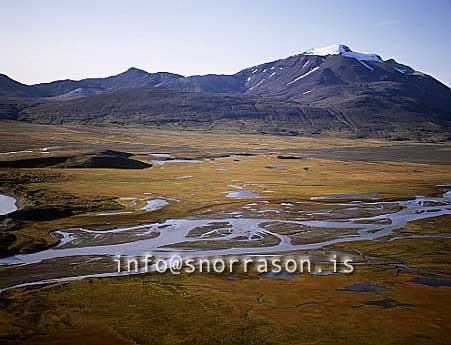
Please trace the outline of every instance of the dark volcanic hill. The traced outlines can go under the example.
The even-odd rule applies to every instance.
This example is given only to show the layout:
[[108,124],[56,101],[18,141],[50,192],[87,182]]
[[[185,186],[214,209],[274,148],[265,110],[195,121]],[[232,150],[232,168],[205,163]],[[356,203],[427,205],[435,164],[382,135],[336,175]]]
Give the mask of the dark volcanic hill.
[[3,74],[0,74],[0,98],[8,98],[35,97],[35,91],[33,86],[29,86],[18,82],[14,80]]
[[448,127],[440,115],[430,114],[426,122],[423,114],[413,112],[400,114],[387,112],[385,116],[357,115],[347,116],[332,109],[318,107],[304,106],[297,102],[277,98],[238,94],[224,94],[181,92],[151,87],[145,87],[118,91],[65,101],[17,105],[13,119],[48,124],[76,124],[99,125],[139,125],[166,129],[209,130],[223,130],[246,133],[260,133],[290,135],[301,135],[322,134],[365,137],[372,136],[406,137],[421,138],[441,133],[447,133]]
[[384,60],[376,54],[358,53],[343,45],[335,45],[327,47],[308,50],[302,54],[248,68],[233,75],[211,75],[186,77],[169,73],[150,73],[134,68],[113,77],[84,79],[79,81],[66,80],[28,86],[0,74],[0,118],[18,119],[48,123],[132,124],[163,127],[234,129],[243,132],[294,133],[302,134],[330,132],[358,136],[385,136],[400,138],[448,137],[451,120],[451,92],[449,88],[432,77],[399,63],[392,59]]
[[45,157],[37,158],[31,158],[15,160],[8,160],[0,161],[0,168],[41,168],[45,167],[66,168],[99,168],[134,169],[144,169],[153,165],[129,158],[133,155],[125,152],[109,150],[99,152],[89,152],[66,156]]
[[161,128],[184,129],[214,129],[253,133],[289,134],[293,135],[317,133],[329,130],[334,131],[347,130],[348,124],[336,120],[336,114],[330,110],[302,106],[296,102],[267,97],[236,94],[216,94],[185,92],[181,92],[151,87],[138,88],[101,94],[95,96],[57,102],[44,102],[31,105],[17,105],[17,110],[14,119],[24,121],[51,124],[125,125],[140,125]]
[[239,73],[246,81],[247,89],[246,93],[261,95],[282,97],[300,102],[302,104],[318,107],[332,108],[350,118],[369,115],[380,117],[382,122],[387,114],[394,113],[400,116],[408,116],[412,113],[423,113],[427,118],[432,114],[436,114],[445,121],[451,119],[451,92],[449,88],[430,76],[416,71],[409,67],[398,63],[392,59],[384,61],[377,55],[352,52],[347,46],[340,45],[310,50],[302,54],[247,69]]
[[127,89],[148,86],[153,86],[175,79],[181,78],[181,75],[174,74],[165,72],[151,73],[135,68],[131,68],[120,74],[114,76],[103,78],[93,78],[83,79],[79,81],[69,80],[60,80],[48,83],[44,83],[28,86],[17,82],[4,75],[0,75],[0,97],[6,98],[14,98],[31,97],[43,99],[58,100],[64,100],[95,95],[96,94],[112,92],[123,89]]
[[232,76],[211,75],[172,79],[157,86],[181,91],[200,92],[217,92],[240,93],[278,97],[297,101],[302,104],[320,107],[331,107],[338,111],[355,112],[368,111],[375,114],[386,109],[399,112],[407,111],[438,112],[443,111],[449,115],[451,111],[451,92],[449,88],[432,77],[390,59],[385,61],[379,55],[353,52],[349,47],[341,45],[332,46],[310,50],[298,55],[248,68]]

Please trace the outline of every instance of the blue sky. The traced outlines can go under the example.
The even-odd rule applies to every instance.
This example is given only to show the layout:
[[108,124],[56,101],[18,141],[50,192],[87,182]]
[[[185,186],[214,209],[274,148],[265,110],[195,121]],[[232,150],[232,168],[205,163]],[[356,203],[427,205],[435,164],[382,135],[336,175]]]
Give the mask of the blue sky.
[[152,72],[168,71],[185,75],[214,73],[229,74],[250,66],[302,52],[309,48],[338,43],[348,44],[353,50],[377,53],[385,59],[392,58],[431,75],[451,86],[451,0],[426,0],[328,1],[263,1],[250,0],[206,1],[104,1],[0,0],[0,40],[2,47],[0,58],[0,72],[24,83],[35,83],[70,78],[101,77],[119,73],[132,66]]

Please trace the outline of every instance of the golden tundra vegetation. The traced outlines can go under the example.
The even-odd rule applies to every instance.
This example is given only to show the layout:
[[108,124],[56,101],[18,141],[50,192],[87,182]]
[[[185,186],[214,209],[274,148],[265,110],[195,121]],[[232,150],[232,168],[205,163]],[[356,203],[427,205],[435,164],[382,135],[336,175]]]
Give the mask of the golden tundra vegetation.
[[[450,241],[442,236],[342,243],[324,248],[324,252],[342,252],[354,255],[361,260],[354,273],[323,276],[306,274],[288,280],[264,278],[255,273],[211,274],[148,274],[115,278],[89,279],[7,290],[0,295],[0,343],[5,344],[389,344],[450,344],[451,287],[447,286],[436,287],[412,282],[412,278],[448,278],[451,271]],[[59,202],[58,208],[72,208],[78,211],[57,218],[32,221],[22,220],[7,230],[16,236],[16,251],[41,249],[24,245],[37,242],[53,246],[58,239],[48,232],[68,227],[107,228],[111,226],[143,224],[178,218],[238,211],[249,200],[226,198],[232,186],[244,186],[246,191],[259,194],[274,207],[284,203],[307,201],[312,197],[333,194],[377,194],[379,199],[388,201],[413,198],[417,195],[435,196],[443,192],[437,185],[451,182],[451,164],[413,163],[398,156],[425,147],[422,143],[373,140],[262,136],[219,133],[159,131],[140,128],[104,128],[49,126],[2,121],[0,128],[0,151],[33,151],[0,156],[0,161],[59,156],[109,149],[133,153],[132,159],[148,163],[152,158],[147,153],[168,153],[177,158],[202,160],[202,163],[170,163],[143,169],[62,168],[1,168],[1,193],[17,195],[19,208],[26,208],[28,196],[39,195],[41,201],[27,206],[41,208]],[[418,234],[445,235],[451,231],[451,216],[441,216],[409,223],[397,232],[401,235]],[[396,159],[372,157],[362,160],[329,158],[332,149],[380,149],[387,146],[399,148]],[[170,205],[153,212],[139,212],[149,196],[167,199]],[[345,291],[352,284],[370,284],[382,288],[377,292]],[[99,212],[130,211],[134,213],[98,216]],[[446,153],[451,145],[444,143],[433,146]],[[231,154],[252,154],[223,159],[211,159]],[[286,212],[283,216],[288,219],[299,219],[295,213]],[[44,155],[38,148],[59,147]],[[280,156],[294,156],[308,159],[280,159]],[[126,198],[137,198],[135,206]]]

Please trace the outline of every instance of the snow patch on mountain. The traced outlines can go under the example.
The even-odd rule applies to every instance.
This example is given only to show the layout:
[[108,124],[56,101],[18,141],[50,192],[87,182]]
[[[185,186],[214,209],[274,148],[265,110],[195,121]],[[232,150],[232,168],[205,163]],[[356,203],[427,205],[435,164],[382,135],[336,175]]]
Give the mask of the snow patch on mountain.
[[249,90],[251,90],[257,87],[262,84],[265,80],[265,78],[264,78],[261,80],[255,85],[249,88]]
[[340,55],[345,57],[354,58],[360,61],[368,61],[383,62],[380,56],[376,54],[355,52],[351,50],[348,46],[341,44],[336,44],[328,46],[319,48],[313,48],[306,51],[301,55],[325,56],[332,55]]
[[358,60],[360,63],[368,69],[374,71],[374,68],[373,68],[367,64],[363,61],[362,60]]
[[405,74],[406,74],[407,71],[406,70],[397,68],[392,66],[393,69],[400,73]]
[[316,67],[314,68],[308,72],[296,78],[290,82],[285,85],[289,85],[292,84],[301,79],[304,78],[314,72],[320,68],[318,67]]
[[339,44],[334,44],[336,45],[332,45],[318,48],[313,48],[309,49],[302,54],[304,55],[326,56],[328,55],[338,55],[346,52],[351,50],[347,47],[347,46]]

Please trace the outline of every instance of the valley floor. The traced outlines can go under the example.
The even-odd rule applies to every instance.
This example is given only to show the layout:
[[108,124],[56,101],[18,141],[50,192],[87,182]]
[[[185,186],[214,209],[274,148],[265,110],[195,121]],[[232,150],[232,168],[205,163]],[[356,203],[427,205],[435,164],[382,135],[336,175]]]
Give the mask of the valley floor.
[[[302,274],[292,279],[271,279],[252,272],[237,271],[232,274],[185,274],[177,275],[152,273],[121,277],[93,278],[8,289],[0,293],[0,342],[7,344],[104,344],[107,338],[109,344],[449,344],[451,304],[451,203],[446,195],[451,184],[451,143],[432,144],[371,140],[243,135],[220,133],[161,131],[138,128],[73,127],[38,125],[5,121],[0,123],[0,193],[17,199],[18,210],[2,217],[0,235],[0,289],[25,283],[104,272],[108,256],[70,257],[34,262],[26,261],[34,255],[44,255],[62,238],[51,231],[62,230],[72,234],[72,241],[60,243],[54,250],[76,249],[136,242],[137,230],[114,233],[111,229],[161,223],[171,220],[209,220],[207,225],[193,227],[189,243],[182,241],[172,248],[203,250],[229,250],[233,248],[263,248],[271,254],[281,238],[303,245],[356,236],[354,228],[332,231],[326,226],[314,226],[315,222],[354,222],[357,218],[375,234],[391,224],[410,204],[415,206],[407,221],[381,235],[318,246],[310,249],[290,248],[288,253],[325,257],[335,254],[352,257],[358,264],[354,273],[326,275]],[[246,219],[273,222],[260,237],[235,240],[220,232],[214,233],[221,241],[205,241],[204,235],[226,219],[231,223]],[[109,161],[97,157],[122,155],[116,151],[132,153],[131,159],[153,166],[137,165],[132,168],[108,168]],[[165,235],[164,226],[145,240]],[[89,167],[84,167],[86,155],[90,156]]]

